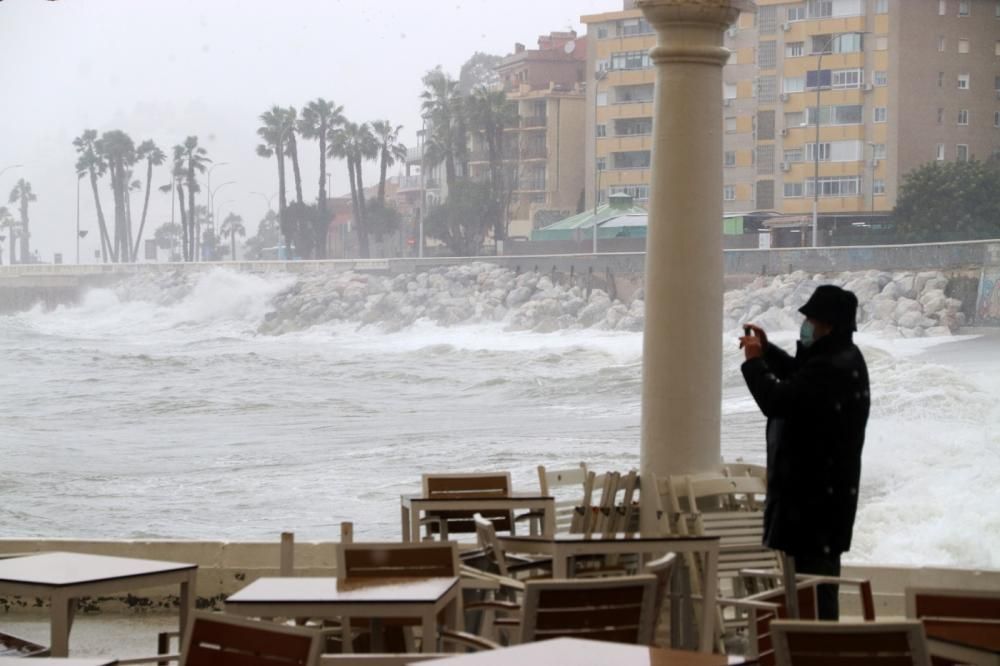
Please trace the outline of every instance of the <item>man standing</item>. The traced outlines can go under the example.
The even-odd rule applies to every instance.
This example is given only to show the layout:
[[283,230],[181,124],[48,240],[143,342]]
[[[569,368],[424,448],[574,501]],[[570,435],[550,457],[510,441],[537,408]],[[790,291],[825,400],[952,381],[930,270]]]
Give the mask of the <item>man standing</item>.
[[[869,381],[865,360],[853,341],[858,300],[853,293],[828,284],[819,287],[799,311],[805,316],[795,358],[768,342],[765,330],[749,324],[740,340],[746,359],[741,369],[750,392],[767,420],[767,494],[764,522],[764,545],[792,556],[797,572],[839,577],[841,554],[849,550],[857,506],[863,444],[870,406]],[[818,594],[819,619],[835,620],[839,618],[838,589],[836,585],[819,585]]]

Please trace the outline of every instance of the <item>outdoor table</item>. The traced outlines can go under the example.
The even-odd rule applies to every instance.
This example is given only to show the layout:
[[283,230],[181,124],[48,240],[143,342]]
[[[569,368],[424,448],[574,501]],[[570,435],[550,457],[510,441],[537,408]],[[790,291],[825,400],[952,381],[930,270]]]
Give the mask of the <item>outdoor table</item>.
[[189,612],[194,608],[194,590],[197,573],[197,564],[64,552],[52,552],[0,560],[0,595],[36,596],[50,598],[50,650],[53,657],[68,657],[68,645],[77,599],[84,596],[126,591],[171,584],[179,584],[179,627],[182,643],[186,631]]
[[25,661],[19,657],[0,657],[0,666],[24,666],[26,663],[32,666],[114,666],[118,663],[118,659],[71,659],[67,657],[62,659],[55,657],[51,658],[47,657],[40,658],[36,657],[32,657],[30,661]]
[[665,649],[616,643],[569,638],[559,638],[516,646],[424,662],[428,666],[435,664],[442,666],[497,666],[513,664],[520,666],[550,666],[554,664],[571,664],[575,666],[606,666],[610,664],[617,666],[723,666],[751,665],[758,662],[744,658]]
[[350,618],[369,618],[372,622],[372,651],[381,651],[381,620],[385,618],[411,618],[420,620],[423,634],[422,652],[435,652],[438,615],[445,610],[445,622],[451,629],[462,630],[461,590],[459,577],[343,579],[331,577],[283,577],[279,578],[260,578],[226,599],[226,612],[253,617],[304,617],[322,619],[341,619],[344,635],[344,651],[349,652],[352,648]]
[[942,619],[927,617],[922,619],[928,640],[928,649],[932,656],[939,657],[960,663],[981,666],[1000,666],[1000,621],[992,620],[972,620]]
[[543,512],[543,535],[555,534],[555,497],[519,493],[512,493],[508,496],[502,497],[463,498],[429,498],[418,495],[401,495],[401,512],[402,538],[403,542],[419,541],[421,512],[434,511],[475,511],[482,512],[494,510],[525,510]]
[[498,536],[502,548],[512,552],[527,552],[551,556],[553,563],[553,579],[567,578],[571,558],[578,556],[588,556],[622,554],[638,554],[648,557],[660,556],[669,552],[684,553],[700,553],[704,555],[704,568],[702,584],[702,612],[703,630],[699,631],[699,650],[709,654],[713,648],[715,605],[718,584],[717,577],[719,546],[719,537],[694,536],[656,537],[632,536],[628,534],[618,534],[608,537],[597,535],[589,537],[582,534],[561,533],[550,537],[526,536]]

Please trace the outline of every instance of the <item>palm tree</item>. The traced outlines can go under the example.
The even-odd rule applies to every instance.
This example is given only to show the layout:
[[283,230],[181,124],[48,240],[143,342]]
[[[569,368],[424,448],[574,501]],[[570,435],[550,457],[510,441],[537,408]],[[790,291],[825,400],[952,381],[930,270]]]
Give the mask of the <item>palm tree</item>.
[[178,148],[180,148],[180,157],[183,165],[188,191],[188,207],[190,232],[186,235],[191,247],[186,253],[189,261],[199,261],[198,247],[200,232],[195,204],[195,194],[200,189],[195,175],[206,170],[207,163],[212,162],[207,156],[206,149],[198,146],[198,136],[188,136],[182,145],[175,147],[175,159],[178,154]]
[[505,238],[506,203],[503,162],[505,129],[517,121],[517,112],[508,102],[505,94],[502,90],[494,91],[484,86],[479,86],[473,92],[467,103],[469,122],[476,131],[482,133],[487,148],[490,173],[490,209],[487,214],[492,217],[494,240],[499,241]]
[[[15,228],[16,222],[6,207],[0,206],[0,229],[6,227],[8,231],[7,236],[9,240],[10,254],[10,263],[12,266],[15,262]],[[0,264],[2,264],[2,255],[0,255]]]
[[152,140],[145,140],[136,149],[137,160],[145,159],[147,163],[147,172],[145,193],[140,225],[136,237],[132,252],[131,261],[136,262],[147,216],[151,185],[153,167],[162,165],[166,159],[166,155]]
[[334,130],[342,125],[345,119],[343,115],[343,107],[322,98],[310,102],[303,108],[302,117],[298,123],[298,130],[302,137],[308,139],[318,139],[320,151],[319,193],[318,198],[319,216],[323,229],[315,229],[316,240],[320,241],[320,230],[324,237],[321,242],[316,242],[317,258],[325,258],[325,237],[326,227],[329,223],[329,216],[327,212],[326,171],[327,147]]
[[96,144],[97,149],[108,165],[115,205],[114,242],[112,246],[112,256],[114,261],[128,261],[131,248],[128,242],[129,234],[129,225],[126,197],[128,196],[129,180],[129,170],[135,161],[135,147],[131,138],[122,130],[114,130],[104,133]]
[[106,263],[111,246],[110,240],[102,208],[97,185],[98,178],[103,176],[107,168],[106,163],[97,151],[97,130],[89,129],[84,131],[81,135],[73,140],[73,144],[79,155],[76,165],[76,171],[78,178],[89,175],[101,236],[102,261]]
[[[184,185],[185,170],[184,165],[184,149],[183,145],[175,145],[173,148],[173,162],[171,173],[179,204],[182,247],[182,256],[184,261],[190,261],[189,248],[190,246],[188,216],[185,208]],[[162,190],[167,191],[167,187],[163,187]]]
[[258,128],[257,133],[263,140],[262,144],[258,145],[256,150],[258,155],[265,158],[276,157],[278,169],[279,199],[279,222],[287,248],[291,247],[293,229],[289,225],[286,212],[287,206],[284,160],[285,154],[285,136],[289,129],[285,110],[278,106],[274,106],[259,116],[262,126]]
[[342,126],[334,132],[329,149],[329,156],[346,159],[348,168],[353,212],[358,238],[360,254],[367,259],[370,255],[368,237],[365,221],[364,189],[362,173],[362,160],[373,159],[378,155],[378,144],[367,123],[360,125],[346,120]]
[[234,213],[230,213],[225,219],[220,230],[222,237],[229,236],[231,245],[231,256],[233,261],[236,261],[236,248],[235,239],[237,235],[242,238],[246,238],[246,231],[241,217]]
[[9,197],[9,203],[18,203],[20,211],[20,228],[19,230],[21,263],[29,263],[31,259],[30,248],[30,232],[28,211],[30,202],[37,201],[37,196],[32,192],[31,183],[21,178],[12,190]]
[[293,175],[296,192],[296,199],[299,204],[304,204],[301,182],[301,175],[299,166],[296,135],[297,113],[295,107],[289,107],[284,110],[285,115],[286,139],[286,149],[288,157],[292,160]]
[[[421,96],[423,100],[422,109],[424,116],[429,121],[429,132],[428,143],[433,142],[437,148],[430,154],[444,161],[446,181],[449,187],[453,185],[456,177],[456,134],[457,116],[460,112],[460,100],[457,83],[439,68],[429,72],[423,79],[425,89]],[[429,165],[433,167],[440,161]]]
[[361,218],[365,219],[367,203],[365,197],[362,166],[364,161],[373,161],[379,157],[379,141],[375,136],[369,123],[363,123],[356,129],[355,142],[355,174],[358,185],[359,203],[361,210]]
[[388,120],[381,120],[370,123],[379,146],[380,176],[377,198],[379,206],[384,208],[385,200],[385,189],[387,169],[393,166],[397,161],[405,161],[407,154],[406,146],[399,142],[399,135],[402,129],[402,125],[393,127]]

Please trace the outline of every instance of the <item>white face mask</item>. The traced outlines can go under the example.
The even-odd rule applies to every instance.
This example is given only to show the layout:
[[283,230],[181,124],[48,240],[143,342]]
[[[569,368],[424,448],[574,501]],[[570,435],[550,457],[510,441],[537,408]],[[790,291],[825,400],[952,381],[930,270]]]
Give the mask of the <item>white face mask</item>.
[[815,342],[815,327],[810,321],[806,320],[802,323],[800,330],[800,341],[804,347],[809,347]]

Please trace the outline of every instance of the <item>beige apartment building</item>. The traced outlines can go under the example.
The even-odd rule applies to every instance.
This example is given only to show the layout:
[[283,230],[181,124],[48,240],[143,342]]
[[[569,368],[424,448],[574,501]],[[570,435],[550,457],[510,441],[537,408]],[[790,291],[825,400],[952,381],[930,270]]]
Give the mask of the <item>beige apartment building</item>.
[[[586,43],[573,31],[551,33],[538,38],[538,49],[528,49],[522,44],[516,44],[513,53],[505,57],[496,69],[509,104],[515,107],[517,124],[506,129],[503,150],[505,168],[515,183],[511,201],[510,236],[529,236],[533,228],[576,213],[584,193],[583,172],[584,152],[580,140],[585,131],[583,83],[586,75]],[[472,178],[486,178],[489,170],[489,155],[484,137],[474,134],[470,139],[470,169]]]
[[[819,244],[828,244],[881,221],[894,206],[903,174],[933,160],[985,159],[1000,151],[1000,0],[757,0],[757,14],[744,14],[724,38],[733,55],[724,72],[724,204],[728,215],[748,214],[747,220],[770,227],[775,245],[811,244],[811,219],[818,171]],[[652,86],[655,76],[647,55],[656,37],[629,0],[620,11],[582,17],[588,28],[588,203],[593,202],[596,165],[598,199],[617,191],[626,191],[641,202],[648,197]],[[818,105],[819,141],[815,136]]]

